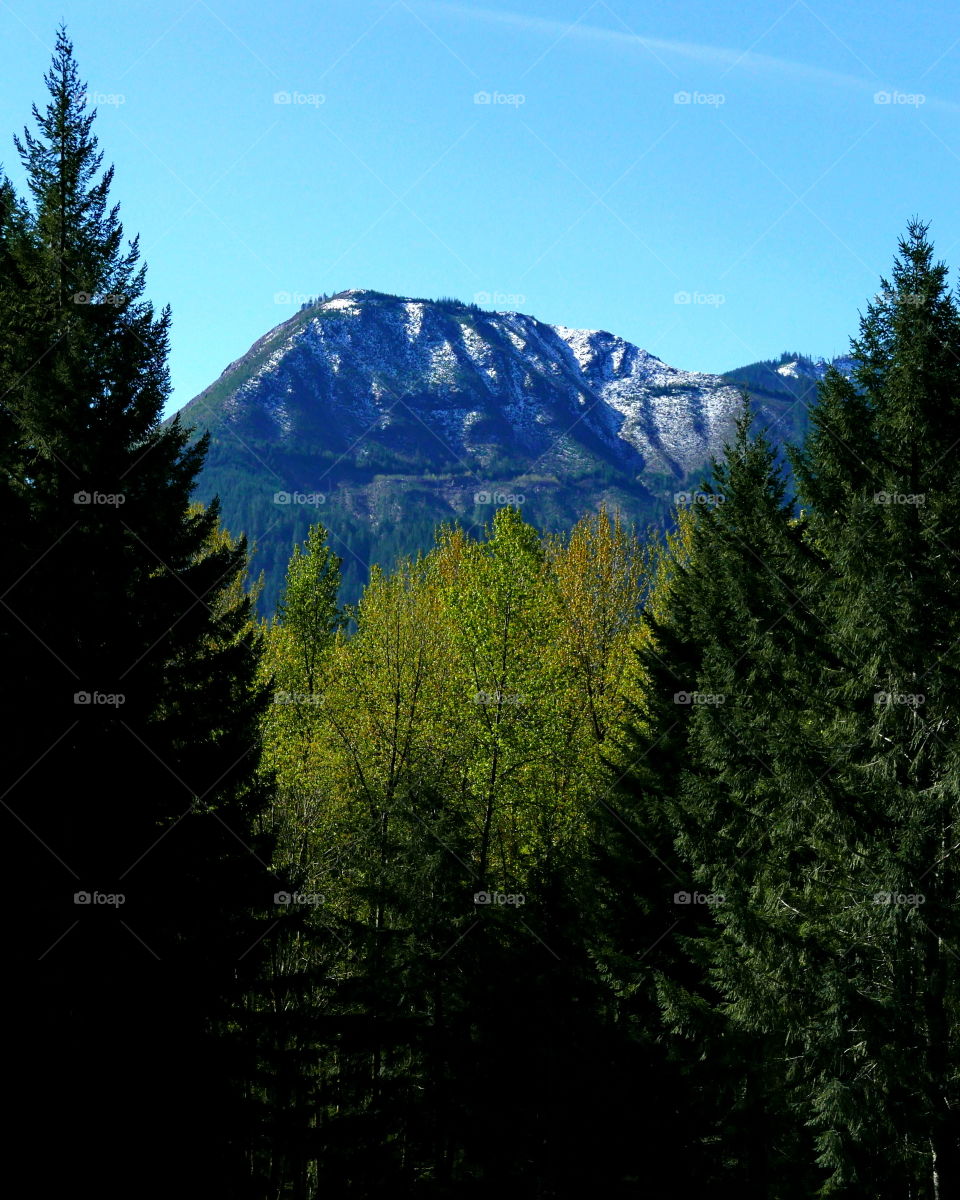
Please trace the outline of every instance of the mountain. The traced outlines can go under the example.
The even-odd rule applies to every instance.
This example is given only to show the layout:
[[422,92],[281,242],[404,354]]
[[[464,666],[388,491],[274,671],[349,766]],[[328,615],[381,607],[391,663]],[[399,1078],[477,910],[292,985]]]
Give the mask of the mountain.
[[[314,520],[322,520],[343,563],[345,599],[355,600],[372,564],[430,547],[437,523],[454,520],[477,530],[490,520],[497,504],[519,503],[528,519],[544,529],[563,529],[603,501],[642,522],[667,523],[674,493],[685,490],[728,435],[739,400],[740,375],[721,376],[680,371],[613,333],[548,325],[522,313],[488,311],[452,300],[427,301],[353,289],[310,304],[261,338],[180,412],[184,422],[211,433],[211,447],[196,496],[203,501],[220,494],[226,526],[255,540],[254,570],[264,570],[263,610],[272,612],[292,545]],[[764,363],[744,369],[764,401],[764,417],[783,425],[808,381],[811,360],[797,356],[795,376]]]
[[850,375],[855,365],[852,358],[844,356],[829,360],[788,352],[773,360],[759,361],[726,373],[722,376],[727,382],[748,390],[761,411],[773,439],[781,443],[802,441],[809,427],[809,415],[817,400],[817,385],[831,365],[843,374]]

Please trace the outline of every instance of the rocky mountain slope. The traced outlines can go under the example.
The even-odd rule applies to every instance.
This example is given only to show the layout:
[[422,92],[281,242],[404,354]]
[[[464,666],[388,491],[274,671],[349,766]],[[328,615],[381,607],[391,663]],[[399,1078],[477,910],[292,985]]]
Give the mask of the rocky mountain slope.
[[344,559],[345,595],[355,599],[371,562],[389,563],[396,553],[429,548],[434,526],[443,519],[482,528],[498,503],[521,503],[527,518],[546,529],[566,526],[602,501],[641,521],[665,522],[672,499],[719,449],[730,430],[745,377],[764,403],[764,415],[788,436],[822,365],[803,358],[753,366],[724,377],[680,371],[613,333],[552,326],[518,312],[490,312],[454,301],[426,301],[354,289],[316,302],[270,331],[180,412],[186,423],[211,432],[211,449],[197,492],[201,500],[220,494],[225,523],[257,541],[255,567],[265,571],[264,609],[272,610],[291,545],[318,518],[328,527],[335,550]]

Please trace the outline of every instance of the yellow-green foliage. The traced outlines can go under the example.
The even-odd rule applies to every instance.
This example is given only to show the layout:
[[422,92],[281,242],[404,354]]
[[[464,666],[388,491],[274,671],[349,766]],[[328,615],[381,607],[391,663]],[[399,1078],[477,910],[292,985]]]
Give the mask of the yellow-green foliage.
[[[278,822],[283,860],[306,870],[310,886],[340,907],[364,876],[364,863],[383,850],[398,819],[419,821],[430,797],[439,798],[468,834],[472,870],[495,886],[515,890],[582,844],[591,810],[607,786],[602,748],[623,715],[640,600],[652,569],[664,573],[663,563],[606,511],[585,517],[567,536],[541,537],[514,509],[502,509],[480,542],[456,528],[442,528],[433,551],[418,561],[402,560],[389,575],[376,568],[353,615],[357,629],[349,636],[307,629],[282,618],[268,627],[264,670],[273,677],[276,699],[266,719],[267,759],[279,779]],[[294,557],[294,572],[304,573],[304,559]]]

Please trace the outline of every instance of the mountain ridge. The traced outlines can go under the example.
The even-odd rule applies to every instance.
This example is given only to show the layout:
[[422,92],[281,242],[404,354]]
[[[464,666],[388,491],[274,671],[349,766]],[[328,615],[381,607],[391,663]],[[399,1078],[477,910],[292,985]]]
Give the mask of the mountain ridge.
[[[389,296],[369,289],[349,289],[294,315],[257,340],[246,354],[230,363],[218,379],[185,407],[200,407],[221,391],[229,376],[247,372],[227,410],[230,417],[242,413],[246,396],[256,392],[256,402],[276,419],[275,435],[292,434],[295,421],[278,389],[270,387],[272,371],[296,348],[312,357],[318,370],[311,402],[321,401],[368,419],[367,433],[376,434],[379,400],[405,400],[419,391],[443,393],[452,401],[467,390],[458,375],[469,372],[511,424],[511,441],[529,452],[544,451],[543,440],[530,436],[542,419],[543,385],[565,395],[569,414],[585,422],[586,431],[603,442],[620,464],[682,472],[701,459],[717,425],[727,423],[739,399],[719,376],[677,370],[647,351],[606,330],[583,330],[551,325],[514,310],[487,312],[472,305]],[[456,431],[457,418],[478,415],[459,402],[446,407],[424,406],[418,414],[426,427],[457,443],[456,450],[474,453],[485,466],[491,453],[471,432],[476,420]],[[687,424],[681,411],[674,412],[663,399],[679,389],[705,403],[700,423],[705,427],[699,440],[697,421]],[[345,354],[353,371],[365,375],[351,394],[337,388],[325,367],[336,377]],[[360,317],[361,338],[336,316]],[[526,359],[527,371],[519,380],[514,369],[518,353]],[[529,404],[531,395],[540,400],[540,412]],[[455,332],[440,314],[460,324]],[[405,366],[413,376],[414,388],[404,376]],[[640,454],[642,462],[636,463],[628,448]],[[378,321],[365,320],[376,307]]]
[[[266,333],[180,411],[183,419],[211,433],[210,452],[197,488],[198,499],[221,495],[224,521],[233,532],[245,531],[258,543],[253,566],[265,572],[264,610],[274,606],[292,543],[303,538],[311,520],[323,520],[345,564],[346,597],[355,599],[371,562],[388,563],[396,553],[426,549],[440,520],[480,527],[492,516],[493,496],[520,497],[527,518],[544,528],[562,529],[602,502],[643,523],[667,525],[671,501],[723,446],[746,386],[758,397],[761,416],[783,441],[802,433],[811,394],[828,363],[794,355],[790,375],[788,356],[721,375],[681,371],[613,332],[552,325],[515,310],[491,311],[457,301],[392,296],[369,289],[350,289],[310,303]],[[314,496],[312,504],[276,496]]]

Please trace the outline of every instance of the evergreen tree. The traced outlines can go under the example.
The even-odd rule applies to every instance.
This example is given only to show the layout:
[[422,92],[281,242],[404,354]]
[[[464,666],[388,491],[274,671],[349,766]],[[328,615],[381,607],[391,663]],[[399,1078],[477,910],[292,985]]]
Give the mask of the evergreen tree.
[[811,1017],[822,1022],[810,1063],[822,1152],[837,1191],[874,1195],[948,1196],[960,1186],[956,1040],[958,1009],[956,866],[958,659],[957,573],[960,490],[955,449],[960,432],[960,314],[921,222],[913,220],[900,244],[892,279],[868,308],[852,350],[859,366],[850,385],[833,374],[825,380],[809,443],[794,461],[801,495],[809,510],[810,538],[829,561],[818,604],[837,666],[824,680],[831,716],[824,735],[830,753],[828,806],[821,810],[822,856],[830,865],[819,933],[824,952],[816,974]]
[[259,638],[249,620],[250,601],[233,587],[247,566],[244,542],[215,544],[218,506],[190,510],[190,495],[206,448],[177,423],[159,424],[169,387],[166,363],[170,316],[144,300],[145,275],[135,240],[124,247],[117,206],[108,207],[113,172],[102,165],[69,39],[61,28],[47,82],[49,101],[17,144],[28,180],[29,204],[2,187],[0,317],[3,507],[17,519],[3,524],[2,646],[9,672],[2,713],[9,741],[4,816],[12,888],[33,897],[30,917],[12,935],[23,988],[19,1015],[30,1057],[24,1093],[58,1119],[49,1129],[51,1192],[89,1181],[102,1194],[169,1194],[190,1179],[197,1194],[241,1195],[248,1135],[242,1101],[254,1053],[238,1019],[240,996],[257,979],[264,927],[255,917],[276,885],[265,869],[270,850],[254,830],[269,793],[255,775],[264,695],[254,684]]
[[[723,1140],[740,1194],[911,1197],[933,1200],[955,1191],[957,1144],[954,1043],[957,1017],[955,880],[957,615],[954,603],[958,496],[950,449],[957,441],[958,314],[922,225],[914,221],[900,247],[892,282],[862,320],[853,382],[828,373],[808,445],[793,457],[804,513],[794,519],[769,445],[748,435],[747,418],[693,518],[688,562],[674,571],[667,602],[644,644],[645,706],[634,717],[632,747],[640,753],[623,811],[650,840],[666,825],[693,882],[723,900],[675,939],[690,967],[658,947],[658,993],[669,1027],[694,1034],[717,1072],[716,1087],[739,1096]],[[687,714],[672,723],[668,696],[680,681]],[[749,1065],[738,1080],[730,1052]],[[807,1147],[803,1123],[816,1139]]]
[[[808,1195],[816,1180],[805,1167],[803,1138],[796,1135],[787,1049],[790,1015],[765,1002],[766,972],[783,972],[791,963],[765,905],[770,874],[787,870],[782,855],[803,856],[803,832],[786,779],[796,774],[798,750],[797,701],[806,704],[805,677],[798,663],[798,647],[816,647],[817,623],[804,600],[810,564],[768,442],[750,434],[751,410],[743,406],[735,437],[682,524],[683,538],[645,612],[640,641],[641,704],[636,708],[622,754],[629,770],[610,803],[617,821],[601,826],[602,868],[640,917],[626,930],[611,922],[603,937],[613,978],[646,1000],[645,1030],[659,1018],[668,1034],[671,1058],[687,1082],[695,1176],[728,1194],[783,1197]],[[642,937],[642,969],[632,966],[628,949]],[[781,960],[762,957],[772,938]],[[652,996],[660,1012],[651,1018]]]

